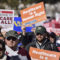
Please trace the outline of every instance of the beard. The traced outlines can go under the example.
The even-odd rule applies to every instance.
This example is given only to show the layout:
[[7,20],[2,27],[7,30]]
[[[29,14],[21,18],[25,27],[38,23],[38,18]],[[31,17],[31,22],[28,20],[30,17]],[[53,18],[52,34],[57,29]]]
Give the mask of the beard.
[[37,41],[41,43],[44,42],[45,38],[44,38],[40,40],[36,39]]

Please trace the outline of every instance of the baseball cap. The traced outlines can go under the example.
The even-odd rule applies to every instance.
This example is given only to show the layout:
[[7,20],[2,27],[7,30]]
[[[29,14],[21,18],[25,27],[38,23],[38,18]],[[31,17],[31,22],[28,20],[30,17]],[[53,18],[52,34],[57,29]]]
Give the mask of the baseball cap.
[[46,28],[43,26],[37,26],[35,32],[36,33],[38,33],[42,34],[46,33]]
[[8,37],[12,36],[13,37],[18,38],[18,33],[15,31],[11,30],[7,32],[6,32],[5,36]]

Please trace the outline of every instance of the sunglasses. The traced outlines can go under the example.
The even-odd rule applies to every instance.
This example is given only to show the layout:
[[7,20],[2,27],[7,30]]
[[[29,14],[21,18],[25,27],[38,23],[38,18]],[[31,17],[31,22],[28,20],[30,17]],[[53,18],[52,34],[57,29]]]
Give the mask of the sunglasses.
[[38,33],[35,34],[38,35],[42,35],[44,34]]
[[18,39],[14,37],[8,37],[6,38],[8,41],[13,40],[11,41],[16,41]]

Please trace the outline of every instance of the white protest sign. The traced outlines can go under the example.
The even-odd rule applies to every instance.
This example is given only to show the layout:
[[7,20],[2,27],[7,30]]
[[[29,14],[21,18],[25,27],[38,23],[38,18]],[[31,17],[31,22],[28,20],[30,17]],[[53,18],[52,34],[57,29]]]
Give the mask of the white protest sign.
[[0,26],[1,26],[6,29],[6,28],[13,27],[14,19],[14,10],[0,10]]

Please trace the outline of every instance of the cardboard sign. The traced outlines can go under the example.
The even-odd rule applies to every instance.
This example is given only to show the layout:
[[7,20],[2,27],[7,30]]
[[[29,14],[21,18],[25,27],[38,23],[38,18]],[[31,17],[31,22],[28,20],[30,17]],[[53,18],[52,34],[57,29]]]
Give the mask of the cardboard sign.
[[46,20],[46,15],[44,7],[44,3],[42,2],[41,2],[37,4],[25,9],[20,11],[22,19],[22,24],[27,25],[34,24],[41,21]]
[[3,26],[1,27],[6,28],[13,27],[14,19],[14,11],[12,10],[0,10],[0,26]]
[[22,22],[22,21],[21,17],[14,17],[14,26],[13,30],[17,31],[18,32],[22,32],[21,28]]
[[31,57],[31,60],[59,60],[59,53],[57,52],[45,50],[41,49],[33,48],[31,46],[29,53]]
[[[21,17],[14,17],[14,26],[13,30],[17,31],[18,32],[22,32],[21,25],[22,27],[22,21]],[[31,27],[29,26],[27,27],[26,28],[26,32],[31,32],[32,26]]]

